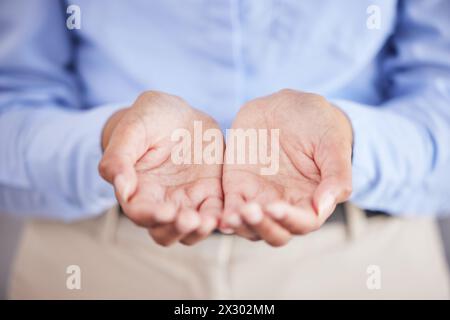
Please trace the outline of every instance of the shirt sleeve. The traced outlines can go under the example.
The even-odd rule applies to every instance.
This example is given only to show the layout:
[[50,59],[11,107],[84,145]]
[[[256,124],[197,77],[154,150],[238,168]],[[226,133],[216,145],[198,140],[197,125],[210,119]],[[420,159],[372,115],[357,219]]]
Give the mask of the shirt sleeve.
[[381,210],[395,214],[413,214],[430,215],[450,213],[450,20],[448,16],[450,9],[450,1],[438,1],[418,0],[400,2],[397,26],[385,54],[381,59],[380,64],[382,78],[381,84],[385,99],[381,105],[368,105],[342,100],[332,101],[347,114],[352,123],[354,132],[353,185],[354,193],[351,200],[365,209]]
[[112,188],[100,178],[97,168],[101,155],[100,136],[104,124],[111,114],[122,106],[110,105],[86,110],[80,98],[78,84],[73,72],[73,64],[74,46],[70,32],[66,27],[65,10],[60,1],[45,0],[41,1],[5,0],[0,3],[0,213],[10,213],[15,215],[41,217],[68,221],[80,219],[97,214],[114,204],[114,197]]

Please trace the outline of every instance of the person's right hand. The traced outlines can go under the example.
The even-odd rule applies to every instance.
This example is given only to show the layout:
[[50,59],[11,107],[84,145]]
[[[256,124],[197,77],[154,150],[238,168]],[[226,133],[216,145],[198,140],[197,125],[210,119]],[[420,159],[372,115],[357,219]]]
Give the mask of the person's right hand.
[[140,95],[131,107],[120,111],[109,119],[103,131],[102,143],[104,154],[99,166],[99,171],[102,177],[114,185],[116,196],[125,214],[135,223],[148,229],[150,234],[157,243],[167,246],[178,241],[185,244],[193,244],[205,238],[216,228],[223,205],[223,197],[221,185],[222,164],[174,164],[171,158],[171,152],[176,142],[171,142],[171,136],[175,129],[183,128],[193,132],[194,121],[202,121],[203,129],[218,128],[217,124],[212,118],[193,108],[180,98],[160,92],[151,91]]

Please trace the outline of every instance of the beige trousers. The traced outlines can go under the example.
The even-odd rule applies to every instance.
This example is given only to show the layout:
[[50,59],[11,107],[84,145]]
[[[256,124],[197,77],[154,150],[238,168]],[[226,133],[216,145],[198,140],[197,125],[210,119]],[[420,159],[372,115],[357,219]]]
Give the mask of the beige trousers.
[[[357,299],[396,298],[407,299],[426,298],[448,299],[449,282],[447,269],[437,228],[433,220],[421,219],[411,220],[378,216],[368,219],[358,210],[351,206],[347,213],[347,223],[328,223],[319,230],[309,235],[298,237],[282,248],[273,248],[261,242],[252,242],[233,236],[213,234],[204,242],[192,247],[177,245],[167,248],[156,245],[150,238],[145,230],[137,227],[124,217],[118,215],[116,208],[95,219],[74,224],[34,221],[27,224],[15,262],[10,284],[9,297],[15,299],[108,299],[112,298],[161,299],[334,299]],[[66,280],[74,274],[67,274],[67,268],[72,265],[79,266],[80,289],[67,289]]]

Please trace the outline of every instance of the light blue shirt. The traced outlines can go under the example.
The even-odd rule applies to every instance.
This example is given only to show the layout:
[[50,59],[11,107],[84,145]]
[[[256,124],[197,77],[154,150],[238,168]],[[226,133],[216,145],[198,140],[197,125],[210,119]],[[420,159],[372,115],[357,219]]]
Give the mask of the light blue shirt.
[[144,90],[155,89],[181,96],[194,106],[212,115],[227,129],[240,106],[247,100],[286,88],[290,88],[322,94],[347,113],[354,128],[353,184],[355,189],[351,199],[363,208],[383,210],[395,214],[436,214],[450,212],[450,1],[328,0],[299,1],[295,0],[203,0],[73,1],[81,10],[81,29],[69,30],[66,25],[68,3],[51,0],[1,0],[0,5],[0,212],[64,220],[76,220],[98,214],[115,203],[112,188],[98,176],[97,166],[101,157],[100,136],[105,121],[118,107],[127,106]]

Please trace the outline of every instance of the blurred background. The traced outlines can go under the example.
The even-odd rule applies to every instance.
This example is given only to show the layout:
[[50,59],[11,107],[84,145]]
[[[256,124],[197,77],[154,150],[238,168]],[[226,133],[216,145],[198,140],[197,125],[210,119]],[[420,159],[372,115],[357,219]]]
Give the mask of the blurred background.
[[[0,216],[0,299],[6,299],[6,292],[8,284],[8,279],[14,254],[18,244],[22,227],[22,222],[16,218],[9,216]],[[444,244],[446,252],[447,264],[450,267],[450,217],[446,217],[448,218],[437,220],[440,228],[442,240]]]
[[11,268],[11,263],[13,259],[15,251],[17,247],[22,227],[22,222],[19,220],[11,216],[6,216],[2,215],[0,218],[0,299],[6,299],[6,292],[8,283],[8,279]]
[[[16,217],[10,216],[0,215],[0,300],[5,299],[8,286],[9,277],[11,273],[15,252],[17,250],[23,227],[23,221]],[[441,237],[445,251],[447,262],[447,266],[450,273],[450,216],[446,218],[440,218],[437,222],[439,226]],[[362,11],[362,16],[367,17],[363,14],[367,13],[364,7],[372,2],[368,0],[367,4],[360,4]],[[222,104],[227,106],[228,102],[224,100]],[[287,35],[283,36],[278,36],[281,40]],[[167,86],[170,88],[172,82],[168,81],[169,85]],[[217,108],[217,110],[222,110],[225,108]],[[178,70],[174,66],[172,70]],[[345,54],[348,51],[342,50]],[[284,30],[281,26],[279,30]],[[196,100],[194,98],[187,100]],[[344,31],[342,34],[347,35]],[[282,33],[285,31],[280,31],[278,32]],[[178,36],[175,32],[174,36]],[[341,49],[341,45],[337,47]],[[254,96],[258,96],[255,92]],[[362,44],[361,48],[365,46]],[[189,92],[193,90],[186,90]],[[303,87],[299,85],[298,87]]]

